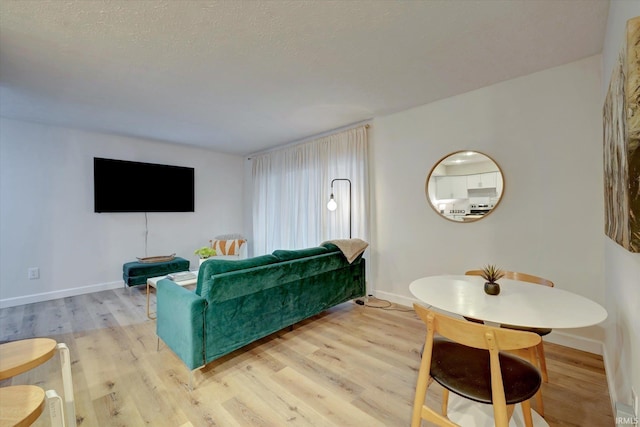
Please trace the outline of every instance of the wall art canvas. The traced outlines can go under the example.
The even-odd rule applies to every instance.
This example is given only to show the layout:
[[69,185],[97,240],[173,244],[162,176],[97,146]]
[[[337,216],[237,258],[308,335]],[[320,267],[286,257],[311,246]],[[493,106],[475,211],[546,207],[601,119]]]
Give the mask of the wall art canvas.
[[640,253],[640,17],[635,17],[627,22],[625,42],[613,71],[603,109],[604,140],[605,234],[630,252]]

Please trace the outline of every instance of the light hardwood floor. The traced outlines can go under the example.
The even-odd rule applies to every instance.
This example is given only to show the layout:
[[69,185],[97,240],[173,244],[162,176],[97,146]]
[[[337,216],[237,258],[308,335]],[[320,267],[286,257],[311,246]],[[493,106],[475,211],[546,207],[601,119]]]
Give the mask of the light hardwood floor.
[[[252,344],[208,365],[194,374],[195,390],[188,390],[189,373],[179,359],[163,344],[156,350],[155,322],[146,318],[145,287],[114,290],[9,308],[0,310],[0,341],[37,337],[50,337],[67,344],[71,353],[78,425],[83,426],[360,426],[408,426],[419,364],[419,352],[424,340],[424,326],[412,310],[391,311],[345,303],[296,325],[292,331],[287,329]],[[604,427],[614,425],[601,357],[552,344],[545,344],[550,382],[543,386],[546,419],[550,426]],[[44,365],[0,384],[35,384],[62,392],[58,356]],[[48,426],[47,412],[34,425]],[[439,392],[434,388],[433,399],[430,404],[438,404]]]

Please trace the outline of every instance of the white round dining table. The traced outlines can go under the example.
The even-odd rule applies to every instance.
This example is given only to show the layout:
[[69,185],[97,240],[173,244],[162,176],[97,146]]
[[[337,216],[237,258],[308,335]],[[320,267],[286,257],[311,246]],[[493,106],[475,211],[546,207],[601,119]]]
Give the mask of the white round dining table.
[[600,323],[606,319],[608,313],[602,306],[587,298],[561,289],[503,278],[498,281],[502,291],[497,295],[489,295],[484,292],[484,279],[479,276],[455,275],[443,275],[420,278],[410,284],[410,291],[416,298],[428,305],[447,312],[495,323],[541,328],[574,328],[590,326]]

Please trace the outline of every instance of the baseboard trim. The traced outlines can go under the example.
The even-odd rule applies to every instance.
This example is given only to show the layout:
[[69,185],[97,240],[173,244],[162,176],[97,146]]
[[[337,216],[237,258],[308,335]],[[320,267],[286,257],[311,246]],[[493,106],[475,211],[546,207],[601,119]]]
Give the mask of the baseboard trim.
[[374,291],[373,293],[375,297],[380,299],[387,300],[394,303],[403,305],[409,307],[413,307],[413,303],[420,303],[420,301],[414,298],[405,297],[400,295],[395,294],[382,291]]
[[[607,348],[604,344],[603,346],[603,359],[605,371],[605,376],[607,380],[607,383],[610,397],[610,401],[612,409],[612,413],[616,416],[616,403],[618,399],[616,388],[613,379],[614,378],[613,369],[609,370],[610,366],[609,363],[611,360],[608,355]],[[609,374],[611,371],[612,375]]]
[[553,330],[550,334],[544,337],[544,340],[553,343],[595,354],[602,356],[603,354],[603,343],[597,340],[572,334],[558,330]]
[[7,308],[27,304],[40,302],[62,298],[113,289],[119,288],[124,286],[124,281],[118,281],[92,285],[55,291],[42,293],[19,297],[0,299],[0,308]]
[[[544,337],[544,340],[553,343],[599,355],[603,355],[603,343],[597,340],[572,334],[566,332],[554,330],[552,333]],[[390,301],[394,303],[410,307],[412,307],[414,303],[422,303],[417,299],[382,291],[374,291],[373,294],[378,298]]]

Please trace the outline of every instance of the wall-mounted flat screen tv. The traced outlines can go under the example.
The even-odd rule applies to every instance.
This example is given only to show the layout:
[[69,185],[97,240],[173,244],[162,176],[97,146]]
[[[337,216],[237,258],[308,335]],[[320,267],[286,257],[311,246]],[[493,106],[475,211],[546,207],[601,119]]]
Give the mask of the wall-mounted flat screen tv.
[[94,192],[95,212],[194,212],[194,168],[120,160],[101,158],[94,158]]

